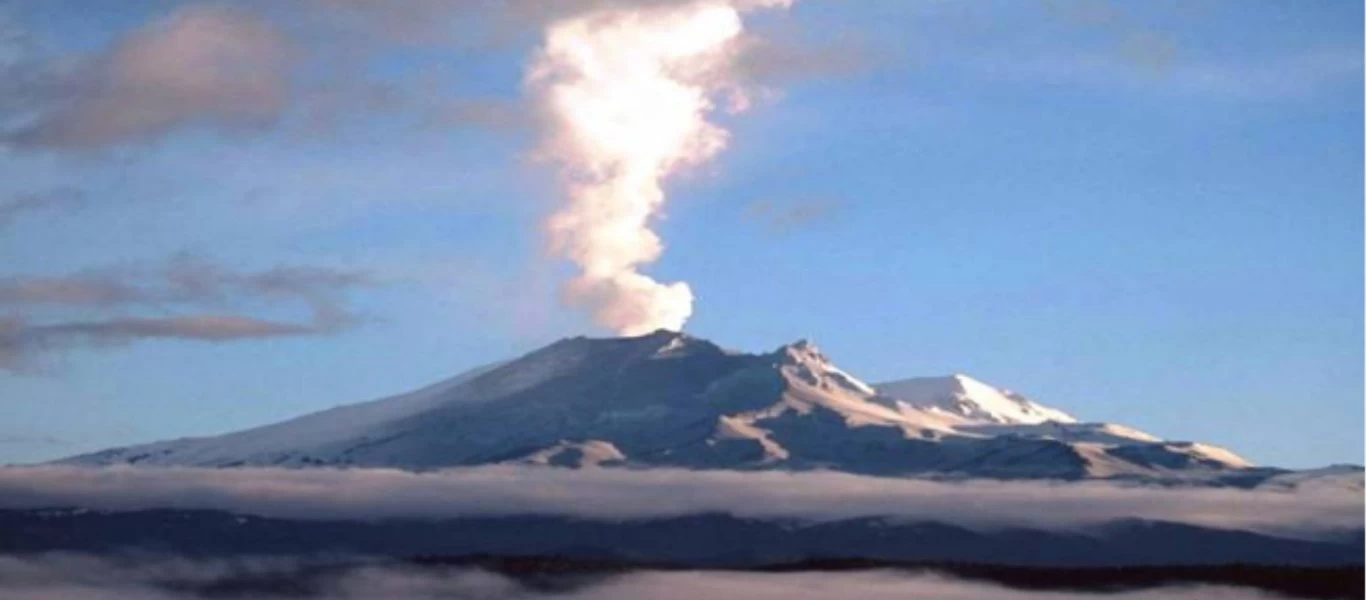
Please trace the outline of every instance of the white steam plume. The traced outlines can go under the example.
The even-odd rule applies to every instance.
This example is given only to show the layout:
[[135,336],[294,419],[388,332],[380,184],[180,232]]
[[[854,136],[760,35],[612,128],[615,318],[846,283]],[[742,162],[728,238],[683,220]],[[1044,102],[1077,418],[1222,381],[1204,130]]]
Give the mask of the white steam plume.
[[638,271],[662,254],[662,240],[649,228],[666,201],[661,181],[672,172],[711,158],[727,145],[728,132],[707,120],[718,95],[729,94],[731,110],[741,110],[748,104],[733,74],[742,27],[741,13],[765,6],[787,7],[793,0],[691,0],[642,6],[626,4],[591,11],[550,24],[543,45],[526,79],[545,109],[549,124],[543,152],[563,166],[568,203],[546,221],[552,253],[577,263],[582,272],[565,287],[569,302],[590,308],[597,323],[624,335],[640,335],[660,328],[679,330],[692,312],[693,293],[685,282],[661,283]]

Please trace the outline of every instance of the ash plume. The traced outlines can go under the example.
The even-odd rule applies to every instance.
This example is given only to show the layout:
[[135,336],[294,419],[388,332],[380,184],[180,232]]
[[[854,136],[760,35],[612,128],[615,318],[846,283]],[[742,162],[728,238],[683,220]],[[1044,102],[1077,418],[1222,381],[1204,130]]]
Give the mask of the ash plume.
[[791,0],[693,0],[643,5],[610,5],[556,21],[546,27],[544,42],[525,79],[546,115],[543,155],[561,166],[566,203],[545,221],[551,253],[575,263],[581,271],[563,290],[569,303],[588,308],[597,324],[625,335],[638,335],[661,328],[679,330],[692,313],[693,293],[686,282],[661,283],[640,270],[660,257],[665,246],[650,225],[661,216],[667,198],[662,184],[669,175],[712,158],[728,145],[728,132],[707,119],[721,101],[734,112],[749,105],[737,60],[744,42],[742,14],[756,8],[790,6]]

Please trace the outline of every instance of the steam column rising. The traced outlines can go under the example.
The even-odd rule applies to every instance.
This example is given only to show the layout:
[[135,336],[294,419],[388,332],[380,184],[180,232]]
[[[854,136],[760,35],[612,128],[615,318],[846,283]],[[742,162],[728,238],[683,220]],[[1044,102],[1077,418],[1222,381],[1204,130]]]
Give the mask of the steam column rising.
[[694,0],[671,4],[601,9],[555,22],[546,31],[544,44],[528,72],[527,83],[547,115],[543,153],[561,165],[567,202],[545,222],[551,252],[576,263],[582,272],[565,286],[565,297],[572,305],[589,307],[596,322],[623,335],[639,335],[660,328],[680,330],[692,311],[693,294],[686,282],[661,283],[640,272],[640,268],[660,258],[664,244],[650,226],[667,200],[661,183],[672,171],[710,159],[726,146],[729,133],[707,120],[717,96],[728,93],[732,110],[748,105],[733,73],[746,9],[765,6],[786,6],[791,0]]

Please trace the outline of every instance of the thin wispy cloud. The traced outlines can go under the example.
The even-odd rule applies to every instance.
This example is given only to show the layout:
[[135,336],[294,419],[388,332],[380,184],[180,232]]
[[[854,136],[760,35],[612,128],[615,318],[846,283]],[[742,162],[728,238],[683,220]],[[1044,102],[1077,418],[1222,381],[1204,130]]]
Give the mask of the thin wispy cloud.
[[71,187],[60,187],[47,190],[19,193],[7,199],[0,200],[0,230],[20,219],[35,214],[57,214],[77,211],[89,205],[89,197],[84,191]]
[[[1033,2],[926,3],[915,14],[919,35],[908,43],[919,50],[906,64],[952,77],[965,77],[975,86],[1006,84],[1033,91],[1067,87],[1153,97],[1161,101],[1268,102],[1309,102],[1334,89],[1360,90],[1363,65],[1361,43],[1329,40],[1289,42],[1274,35],[1258,35],[1256,42],[1239,37],[1222,38],[1208,27],[1241,27],[1239,19],[1262,18],[1265,12],[1250,6],[1227,7],[1223,14],[1208,3],[1126,3],[1109,0],[1040,0]],[[1285,23],[1293,36],[1299,24]]]
[[833,200],[804,200],[784,203],[763,200],[750,203],[746,212],[747,218],[764,226],[772,232],[779,234],[787,234],[804,227],[830,221],[837,216],[842,204]]
[[1141,93],[1185,95],[1220,100],[1251,101],[1282,101],[1309,98],[1335,86],[1360,86],[1363,61],[1359,48],[1326,48],[1295,54],[1252,59],[1218,61],[1185,56],[1175,49],[1166,54],[1161,50],[1130,47],[1124,52],[1041,52],[1025,56],[997,57],[973,62],[974,68],[986,75],[1006,81],[1076,85],[1105,89],[1121,89]]
[[[237,271],[201,258],[181,254],[160,265],[122,266],[58,275],[11,276],[0,279],[0,309],[9,313],[0,316],[0,370],[21,371],[32,366],[37,355],[69,349],[111,347],[148,339],[171,339],[216,342],[277,337],[334,334],[363,321],[345,305],[347,293],[379,284],[371,274],[312,266],[279,267],[253,272]],[[275,309],[299,304],[307,311],[306,319],[286,321],[234,311]]]
[[0,445],[22,445],[45,446],[67,446],[71,445],[71,441],[48,435],[35,435],[23,433],[10,433],[0,432]]

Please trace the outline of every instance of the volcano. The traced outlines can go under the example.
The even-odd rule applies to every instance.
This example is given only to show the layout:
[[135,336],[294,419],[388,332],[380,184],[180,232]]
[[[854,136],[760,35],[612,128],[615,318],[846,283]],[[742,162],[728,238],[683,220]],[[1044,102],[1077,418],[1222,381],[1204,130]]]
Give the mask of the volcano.
[[57,461],[81,465],[376,467],[421,470],[505,463],[538,464],[561,467],[826,470],[885,476],[1016,479],[1124,479],[1249,487],[1291,474],[1287,470],[1252,465],[1229,450],[1198,442],[1170,441],[1123,425],[1081,421],[1068,413],[961,374],[868,384],[838,367],[812,343],[802,340],[766,353],[741,353],[683,333],[662,330],[635,338],[567,338],[515,359],[481,367],[410,393],[321,411],[275,424],[212,437],[188,438],[105,450]]

